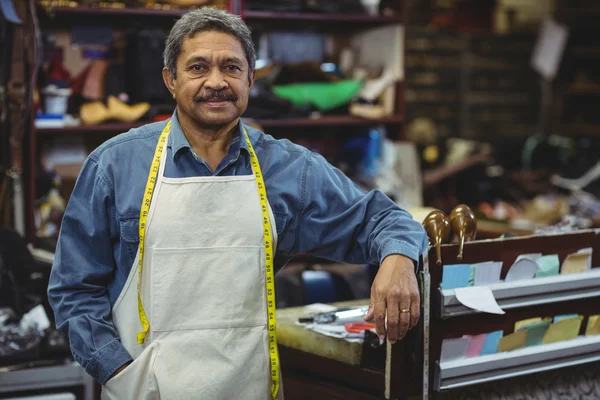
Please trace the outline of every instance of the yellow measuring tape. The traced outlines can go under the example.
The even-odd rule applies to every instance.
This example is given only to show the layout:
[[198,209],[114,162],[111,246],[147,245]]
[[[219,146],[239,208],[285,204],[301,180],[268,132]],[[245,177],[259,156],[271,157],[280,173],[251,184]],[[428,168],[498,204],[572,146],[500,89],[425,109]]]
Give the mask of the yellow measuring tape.
[[271,388],[273,400],[275,399],[279,388],[279,363],[278,350],[276,338],[276,317],[274,276],[272,235],[266,189],[261,169],[256,155],[246,130],[244,128],[244,133],[250,155],[251,163],[255,176],[259,195],[263,220],[264,234],[264,242],[266,262],[266,280],[267,302],[269,337],[269,349],[271,372]]
[[143,344],[149,330],[149,323],[142,303],[141,294],[141,281],[143,266],[143,261],[145,238],[145,234],[148,216],[152,197],[156,182],[157,176],[159,171],[161,158],[169,131],[171,126],[171,121],[169,121],[163,130],[159,138],[155,151],[146,185],[140,212],[139,229],[139,251],[138,274],[137,290],[138,298],[138,312],[143,331],[138,333],[137,340],[139,344]]
[[[266,283],[269,338],[269,348],[271,372],[271,391],[275,400],[280,384],[278,348],[276,338],[276,318],[273,252],[272,233],[266,189],[261,169],[256,155],[246,130],[244,128],[244,134],[249,150],[252,168],[256,179],[260,201],[262,215],[266,265]],[[145,233],[151,201],[159,170],[162,155],[171,124],[170,120],[160,135],[156,148],[146,186],[140,213],[139,237],[138,290],[138,312],[143,331],[138,333],[137,339],[139,344],[143,344],[150,327],[141,299],[141,280],[143,265],[144,243]]]

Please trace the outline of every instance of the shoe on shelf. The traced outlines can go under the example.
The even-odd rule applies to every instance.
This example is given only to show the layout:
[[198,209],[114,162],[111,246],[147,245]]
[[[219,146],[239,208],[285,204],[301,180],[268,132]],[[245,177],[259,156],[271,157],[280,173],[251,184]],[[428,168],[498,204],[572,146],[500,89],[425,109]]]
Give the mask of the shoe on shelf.
[[106,121],[110,119],[110,114],[107,108],[103,102],[99,101],[88,103],[83,104],[80,109],[80,118],[82,122],[86,125],[96,125]]
[[128,105],[117,98],[113,96],[109,96],[107,100],[107,107],[102,101],[96,101],[82,105],[80,111],[80,120],[86,125],[96,125],[111,120],[115,120],[126,123],[132,123],[137,121],[145,115],[150,108],[150,104],[145,102],[132,105]]
[[122,122],[131,123],[138,121],[143,115],[147,113],[150,108],[150,104],[146,102],[130,105],[123,102],[116,97],[112,96],[109,96],[107,101],[108,105],[108,110],[111,117]]

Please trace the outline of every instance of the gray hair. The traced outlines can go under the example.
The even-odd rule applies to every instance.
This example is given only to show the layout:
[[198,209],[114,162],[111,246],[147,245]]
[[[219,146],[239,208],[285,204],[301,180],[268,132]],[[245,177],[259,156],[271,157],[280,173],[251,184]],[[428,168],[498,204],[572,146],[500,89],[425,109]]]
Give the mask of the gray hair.
[[248,76],[251,77],[255,67],[256,54],[251,36],[250,30],[240,17],[229,13],[223,10],[209,7],[205,7],[198,10],[191,11],[183,15],[173,26],[166,41],[163,55],[164,65],[176,79],[176,70],[177,60],[182,50],[184,39],[193,37],[197,32],[212,31],[216,31],[230,34],[234,36],[241,42],[249,67]]

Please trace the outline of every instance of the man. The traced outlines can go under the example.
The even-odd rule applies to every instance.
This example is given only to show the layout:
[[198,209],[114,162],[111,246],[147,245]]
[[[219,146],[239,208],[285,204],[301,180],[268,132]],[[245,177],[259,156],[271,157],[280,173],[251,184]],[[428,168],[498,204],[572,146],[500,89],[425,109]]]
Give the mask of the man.
[[273,338],[272,256],[288,258],[299,252],[352,263],[381,263],[372,288],[371,305],[366,320],[375,320],[378,334],[394,343],[418,322],[420,303],[413,263],[426,248],[427,239],[422,226],[380,192],[362,193],[352,182],[320,156],[287,141],[278,140],[240,123],[254,79],[255,54],[249,30],[239,17],[209,8],[187,13],[174,25],[165,45],[163,79],[178,105],[170,121],[143,126],[106,142],[90,155],[83,167],[65,213],[49,287],[49,298],[56,315],[57,325],[68,334],[75,359],[102,385],[105,399],[262,399],[281,396],[276,347],[269,345]]

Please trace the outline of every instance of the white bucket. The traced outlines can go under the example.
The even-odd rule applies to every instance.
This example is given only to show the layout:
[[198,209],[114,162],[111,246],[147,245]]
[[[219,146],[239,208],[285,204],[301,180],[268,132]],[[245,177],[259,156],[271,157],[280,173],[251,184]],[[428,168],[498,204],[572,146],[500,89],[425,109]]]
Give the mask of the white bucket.
[[47,87],[43,91],[45,95],[45,113],[52,115],[62,115],[66,114],[68,106],[68,99],[71,93],[71,89],[67,88],[60,89],[52,85]]

